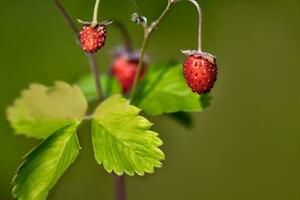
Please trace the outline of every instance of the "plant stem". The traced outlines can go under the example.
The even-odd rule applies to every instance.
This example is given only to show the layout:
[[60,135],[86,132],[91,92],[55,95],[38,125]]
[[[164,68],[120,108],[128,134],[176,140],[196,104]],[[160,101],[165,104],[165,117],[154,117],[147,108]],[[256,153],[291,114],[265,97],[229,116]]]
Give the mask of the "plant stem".
[[126,196],[125,181],[125,176],[119,176],[115,175],[114,179],[115,183],[115,200],[126,200]]
[[[94,76],[99,100],[101,100],[103,99],[101,87],[100,83],[100,79],[98,70],[98,66],[96,60],[96,58],[94,54],[90,54],[86,53],[85,54],[89,62],[91,69],[92,72]],[[78,36],[79,30],[78,30],[76,25],[70,16],[67,12],[64,7],[60,2],[59,0],[54,0],[54,2],[56,6],[69,25],[76,36],[77,43],[80,44],[79,38]]]
[[87,57],[90,58],[89,60],[92,73],[94,77],[95,84],[98,96],[98,98],[99,102],[100,102],[105,99],[104,98],[102,95],[100,80],[100,74],[98,68],[96,59],[95,54],[87,54],[86,52]]
[[130,98],[130,102],[134,99],[136,91],[138,81],[141,71],[141,69],[143,65],[146,48],[147,44],[152,32],[154,31],[161,22],[166,15],[170,9],[171,7],[175,2],[170,2],[172,1],[168,0],[168,4],[167,6],[162,13],[158,18],[158,19],[153,22],[152,22],[150,26],[144,26],[144,37],[141,49],[140,59],[139,60],[137,73],[136,73],[132,89]]
[[[114,178],[115,196],[115,200],[126,200],[126,190],[125,186],[126,186],[125,180],[125,176],[121,176],[115,175]],[[117,20],[112,20],[114,21],[113,25],[115,25],[120,31],[123,37],[124,45],[124,46],[128,52],[132,52],[132,40],[130,35],[128,31],[124,25],[119,21]]]
[[198,51],[201,52],[202,50],[202,12],[201,8],[199,4],[196,0],[187,0],[190,2],[196,7],[198,14]]
[[134,8],[139,15],[140,15],[140,11],[136,2],[136,0],[131,0],[134,7]]
[[162,20],[166,15],[170,9],[173,4],[169,1],[166,8],[164,10],[157,20],[152,23],[148,29],[148,35],[156,29],[159,24],[160,24]]
[[93,20],[91,24],[91,27],[95,27],[98,23],[98,13],[100,2],[100,0],[96,0],[96,2],[94,8],[93,16]]
[[59,0],[54,0],[54,2],[57,8],[60,12],[72,30],[77,36],[79,31],[80,30],[78,30],[76,25],[73,21],[69,14],[67,12],[64,7],[60,2]]
[[[91,69],[93,73],[97,90],[99,101],[103,100],[102,92],[100,82],[100,75],[98,71],[98,66],[96,60],[96,58],[94,54],[90,54],[86,53],[85,54],[88,59]],[[78,36],[79,31],[78,30],[75,24],[70,16],[64,8],[62,4],[61,4],[59,0],[54,0],[54,2],[58,9],[65,19],[70,27],[77,37],[76,37],[78,45],[80,42]],[[115,192],[116,200],[124,200],[126,199],[125,192],[125,182],[124,178],[126,177],[121,177],[115,176],[114,178],[116,186],[115,187]]]
[[130,103],[133,99],[135,94],[138,81],[141,70],[143,64],[146,48],[147,43],[149,38],[149,36],[150,35],[146,34],[145,35],[141,49],[140,57],[138,65],[138,67],[135,77],[132,89],[130,99]]

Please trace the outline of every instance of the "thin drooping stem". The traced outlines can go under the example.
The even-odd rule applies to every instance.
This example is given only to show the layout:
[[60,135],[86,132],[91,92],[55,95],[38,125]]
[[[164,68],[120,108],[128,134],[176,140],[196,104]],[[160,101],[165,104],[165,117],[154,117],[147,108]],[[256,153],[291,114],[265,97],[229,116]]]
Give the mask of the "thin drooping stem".
[[[99,75],[97,62],[95,56],[96,55],[85,53],[86,56],[88,60],[93,74],[95,79],[96,87],[99,100],[102,99],[103,99],[101,87],[100,83],[100,79]],[[78,30],[76,25],[70,16],[67,12],[64,7],[60,2],[59,0],[54,0],[54,2],[56,6],[69,25],[76,36],[77,41],[78,45],[80,43],[78,35],[79,34],[79,30]]]
[[[198,0],[186,0],[190,2],[196,7],[198,15],[198,51],[201,52],[202,52],[202,11],[201,7],[197,1]],[[183,1],[184,0],[174,0],[173,3],[175,3]]]
[[[178,2],[183,1],[181,0],[168,0],[168,5],[156,21],[153,22],[149,27],[145,26],[144,29],[144,40],[142,45],[140,58],[137,72],[135,76],[134,82],[131,93],[130,101],[132,101],[135,95],[137,85],[144,59],[147,43],[151,34],[157,27],[161,22],[170,9],[172,5],[173,5]],[[202,53],[202,12],[201,8],[199,4],[196,0],[186,0],[192,3],[196,8],[198,13],[198,51]]]
[[134,99],[137,87],[138,80],[140,75],[144,60],[145,53],[147,44],[152,32],[154,31],[161,22],[168,12],[169,11],[171,7],[175,2],[172,2],[169,0],[167,6],[162,13],[158,18],[158,19],[153,22],[149,27],[145,26],[144,29],[144,39],[142,44],[140,56],[139,60],[137,73],[136,73],[132,89],[130,99],[131,102]]
[[115,200],[126,200],[126,195],[125,180],[125,176],[118,176],[116,174],[114,179],[115,181]]
[[100,0],[96,0],[95,7],[94,5],[93,20],[91,26],[94,27],[98,24],[98,13],[100,2]]
[[196,7],[198,14],[198,51],[201,52],[202,50],[202,12],[201,8],[199,4],[196,0],[187,0],[190,2]]

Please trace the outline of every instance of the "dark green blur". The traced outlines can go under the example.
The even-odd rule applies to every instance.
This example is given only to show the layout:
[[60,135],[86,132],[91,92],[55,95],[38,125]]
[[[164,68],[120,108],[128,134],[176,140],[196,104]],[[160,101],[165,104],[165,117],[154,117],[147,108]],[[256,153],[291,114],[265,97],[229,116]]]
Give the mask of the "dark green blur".
[[[169,117],[151,118],[155,124],[154,129],[161,133],[166,154],[163,168],[156,171],[154,176],[127,178],[128,200],[300,200],[300,92],[300,0],[200,0],[204,14],[203,35],[203,43],[204,49],[216,55],[219,68],[219,79],[212,93],[214,98],[210,107],[205,112],[193,114],[194,125],[192,129],[185,128]],[[5,118],[5,109],[31,81],[51,85],[54,80],[62,80],[73,82],[81,75],[89,71],[88,63],[75,42],[75,37],[53,5],[51,0],[11,0],[1,1],[0,8],[0,193],[0,200],[11,200],[11,180],[24,155],[40,142],[14,135]],[[80,156],[51,192],[49,200],[100,200],[113,200],[113,184],[111,176],[106,173],[102,166],[98,166],[93,157],[90,137],[87,123],[80,128],[79,135],[82,148]],[[190,4],[181,2],[174,7],[154,34],[147,52],[151,55],[153,63],[171,60],[183,61],[184,57],[178,50],[197,47],[197,29],[196,12]],[[100,11],[101,19],[117,18],[127,25],[134,38],[134,43],[137,48],[141,44],[142,34],[141,28],[130,22],[130,15],[134,10],[129,0],[103,0]],[[89,20],[91,18],[94,0],[64,0],[63,3],[75,19]],[[111,59],[109,52],[122,41],[117,29],[109,27],[107,44],[101,53],[97,54],[102,70],[109,66]],[[165,6],[167,0],[137,0],[140,10],[151,20],[155,18]]]

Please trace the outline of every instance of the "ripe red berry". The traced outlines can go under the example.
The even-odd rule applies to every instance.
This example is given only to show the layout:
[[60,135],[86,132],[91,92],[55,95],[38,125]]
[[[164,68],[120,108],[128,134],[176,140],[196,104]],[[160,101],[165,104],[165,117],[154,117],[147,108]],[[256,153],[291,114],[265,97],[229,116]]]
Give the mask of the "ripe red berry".
[[[117,79],[122,88],[124,93],[128,92],[132,87],[134,82],[135,77],[138,69],[138,62],[139,62],[138,58],[132,58],[129,56],[125,54],[126,55],[120,55],[116,58],[115,59],[112,64],[112,72],[113,76]],[[139,77],[139,79],[142,79],[145,73],[146,69],[146,64],[144,63],[141,70]]]
[[216,65],[214,57],[209,54],[199,53],[189,54],[183,65],[184,67],[183,73],[186,81],[188,85],[192,90],[192,91],[197,93],[200,94],[208,93],[213,87],[217,79],[217,65]]
[[89,25],[85,25],[84,24],[83,29],[80,33],[80,40],[83,50],[89,53],[94,53],[98,50],[104,46],[106,38],[106,27],[102,25],[98,25],[94,27],[92,27]]

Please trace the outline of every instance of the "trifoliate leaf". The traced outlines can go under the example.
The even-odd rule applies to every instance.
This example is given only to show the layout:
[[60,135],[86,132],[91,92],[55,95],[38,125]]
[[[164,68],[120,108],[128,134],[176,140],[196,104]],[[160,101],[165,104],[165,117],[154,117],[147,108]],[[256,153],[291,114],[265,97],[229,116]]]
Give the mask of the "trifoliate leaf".
[[204,94],[202,96],[192,92],[185,82],[182,71],[182,65],[176,64],[178,65],[167,65],[155,66],[151,67],[136,96],[133,103],[139,107],[148,114],[153,115],[158,115],[166,113],[173,113],[181,111],[185,112],[189,112],[202,111],[205,106],[206,108],[207,102],[202,102],[203,98],[207,99]]
[[131,176],[135,174],[142,175],[145,173],[153,173],[155,167],[161,167],[161,163],[160,161],[164,159],[164,154],[158,147],[162,145],[162,141],[158,137],[157,133],[148,129],[153,125],[146,119],[139,115],[140,109],[129,104],[127,100],[121,97],[121,95],[114,95],[105,101],[97,108],[92,121],[92,132],[93,146],[96,160],[99,164],[103,164],[104,167],[110,174],[113,170],[117,175],[122,175],[124,172]]
[[[92,74],[88,74],[79,79],[80,80],[76,83],[81,89],[88,101],[91,102],[97,100],[97,92],[94,78]],[[117,94],[121,92],[121,89],[119,85],[116,80],[112,77],[108,75],[104,74],[103,73],[100,77],[102,90],[105,97],[108,97],[113,94]]]
[[63,82],[56,82],[54,88],[49,88],[43,85],[35,84],[30,85],[29,89],[23,91],[21,97],[15,101],[14,105],[7,109],[7,117],[17,134],[23,134],[29,137],[41,138],[45,138],[57,130],[69,124],[73,121],[81,119],[84,116],[87,109],[87,103],[82,93],[78,87],[69,85]]
[[13,189],[13,196],[20,200],[45,200],[50,189],[55,185],[58,180],[67,169],[75,160],[79,152],[80,147],[79,146],[76,134],[76,129],[79,123],[75,121],[71,124],[59,130],[45,140],[36,148],[25,157],[23,163],[19,168],[15,177],[13,181],[14,188]]

